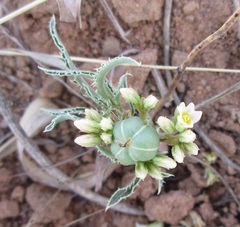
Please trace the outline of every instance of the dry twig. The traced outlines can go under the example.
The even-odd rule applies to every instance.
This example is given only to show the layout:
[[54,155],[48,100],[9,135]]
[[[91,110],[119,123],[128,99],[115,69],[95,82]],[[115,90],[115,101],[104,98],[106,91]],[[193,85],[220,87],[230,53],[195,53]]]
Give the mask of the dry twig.
[[113,13],[111,9],[106,0],[100,0],[101,3],[109,18],[118,32],[121,38],[128,43],[129,43],[131,42],[127,39],[127,35],[129,35],[124,31],[119,22]]
[[174,78],[169,88],[168,92],[159,102],[156,107],[156,112],[161,109],[166,102],[170,100],[171,100],[172,95],[179,81],[181,80],[183,73],[188,65],[190,64],[196,55],[214,41],[222,37],[235,23],[239,18],[240,16],[240,7],[218,30],[211,35],[209,36],[197,45],[194,48],[189,54],[185,60],[182,64],[177,70]]

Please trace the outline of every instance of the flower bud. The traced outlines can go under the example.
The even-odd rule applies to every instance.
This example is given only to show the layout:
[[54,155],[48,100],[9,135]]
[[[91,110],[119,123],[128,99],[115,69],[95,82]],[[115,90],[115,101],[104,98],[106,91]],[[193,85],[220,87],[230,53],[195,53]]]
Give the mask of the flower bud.
[[177,164],[176,163],[173,159],[165,155],[157,155],[153,158],[152,162],[153,160],[153,164],[156,164],[154,165],[159,166],[167,169],[171,169],[175,168]]
[[122,96],[127,102],[135,104],[139,104],[141,99],[137,92],[134,89],[130,88],[122,88],[121,87],[120,92]]
[[94,147],[98,145],[102,142],[100,137],[98,135],[92,134],[84,134],[86,135],[82,135],[78,137],[74,140],[74,142],[83,147]]
[[148,169],[146,165],[145,166],[144,162],[137,162],[135,166],[135,171],[136,177],[141,179],[144,180],[144,179],[147,175],[148,173]]
[[104,116],[100,122],[100,126],[103,131],[106,131],[114,129],[113,128],[113,122],[111,118],[104,118]]
[[198,147],[195,143],[183,143],[182,145],[185,152],[190,155],[197,155],[198,153],[199,148]]
[[207,186],[210,186],[214,184],[214,183],[219,181],[219,178],[216,176],[217,175],[210,170],[212,169],[206,168],[204,172],[204,178],[207,179]]
[[96,110],[92,109],[85,109],[85,113],[86,119],[95,121],[99,123],[100,123],[102,117],[101,116]]
[[74,125],[83,132],[88,133],[99,133],[100,131],[100,126],[96,121],[85,119],[82,119],[74,121]]
[[172,147],[171,152],[173,157],[176,162],[181,163],[183,162],[185,156],[184,153],[183,149],[178,145],[176,145]]
[[157,119],[157,123],[163,131],[165,133],[168,135],[170,135],[174,133],[175,132],[175,128],[173,122],[167,118],[162,116],[161,116]]
[[158,180],[162,180],[163,178],[161,171],[157,166],[151,163],[148,163],[147,168],[148,166],[148,171],[149,175]]
[[112,134],[108,133],[104,133],[106,132],[102,133],[100,137],[101,137],[101,138],[105,144],[111,144],[112,142]]
[[148,96],[148,97],[143,100],[143,103],[144,109],[148,110],[153,109],[156,105],[158,101],[158,100],[155,96],[151,95]]
[[183,143],[189,143],[193,142],[196,138],[196,134],[190,130],[187,130],[179,134],[179,141]]

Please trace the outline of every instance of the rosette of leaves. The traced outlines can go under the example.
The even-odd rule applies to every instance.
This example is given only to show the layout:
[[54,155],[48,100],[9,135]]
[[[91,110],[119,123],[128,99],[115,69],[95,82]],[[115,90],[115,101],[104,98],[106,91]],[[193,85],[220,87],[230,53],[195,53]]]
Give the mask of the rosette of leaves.
[[[140,117],[136,117],[136,107],[131,103],[129,103],[129,111],[124,111],[123,105],[120,99],[120,88],[127,88],[127,77],[131,74],[127,73],[120,78],[117,88],[112,86],[107,78],[108,73],[115,67],[124,64],[139,66],[141,65],[133,59],[128,57],[118,57],[110,60],[103,64],[95,72],[78,70],[72,61],[56,30],[56,23],[54,15],[49,24],[50,33],[56,46],[59,50],[63,60],[66,66],[66,70],[57,70],[38,67],[48,75],[64,77],[62,76],[73,77],[72,82],[76,84],[80,89],[84,91],[84,95],[95,103],[101,117],[110,118],[114,121],[113,136],[113,143],[109,145],[103,143],[96,146],[99,152],[103,155],[109,158],[114,162],[120,163],[124,165],[135,165],[139,161],[144,162],[152,159],[157,154],[159,145],[159,136],[155,128],[152,126],[151,119],[147,119],[147,113],[149,109],[144,110],[140,115]],[[59,123],[66,120],[76,121],[85,117],[85,107],[73,107],[75,108],[57,109],[44,109],[45,112],[54,116],[50,124],[45,128],[45,132],[50,131]],[[111,207],[132,194],[134,190],[141,180],[142,179],[136,177],[125,187],[117,190],[112,196],[109,201],[107,208]],[[92,81],[91,86],[87,83],[86,79]],[[159,181],[159,187],[161,188],[163,181]],[[145,119],[140,119],[142,115]]]

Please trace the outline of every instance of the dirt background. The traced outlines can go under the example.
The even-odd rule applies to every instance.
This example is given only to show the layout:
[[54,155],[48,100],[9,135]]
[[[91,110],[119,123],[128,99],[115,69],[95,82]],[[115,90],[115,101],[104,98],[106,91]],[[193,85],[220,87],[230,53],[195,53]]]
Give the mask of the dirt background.
[[[0,161],[0,227],[25,226],[32,217],[36,222],[30,226],[38,227],[45,226],[63,226],[79,218],[84,219],[73,226],[95,226],[104,227],[113,226],[130,227],[162,220],[168,226],[183,226],[183,220],[191,226],[233,226],[240,226],[240,216],[237,204],[221,181],[208,186],[204,177],[204,166],[187,159],[185,163],[172,172],[176,177],[167,179],[160,196],[156,195],[156,184],[149,178],[145,180],[135,194],[124,202],[144,210],[145,216],[133,216],[114,211],[103,212],[102,207],[71,192],[64,192],[35,182],[25,174],[14,176],[25,172],[15,153]],[[83,27],[79,29],[79,23],[60,23],[57,3],[53,0],[49,1],[12,20],[4,25],[8,30],[10,35],[18,40],[24,49],[43,53],[54,54],[58,53],[48,32],[48,24],[52,14],[56,15],[59,34],[71,55],[75,56],[95,58],[105,58],[117,56],[124,52],[145,64],[164,64],[163,49],[163,33],[164,0],[138,0],[130,1],[108,0],[109,4],[124,30],[131,31],[128,37],[130,44],[124,41],[115,29],[99,1],[82,1],[81,18]],[[1,57],[0,66],[1,83],[0,88],[11,100],[14,113],[19,121],[29,104],[39,96],[47,98],[60,107],[87,105],[78,97],[72,94],[62,85],[49,76],[45,75],[37,68],[38,64],[29,58],[23,57]],[[170,65],[179,65],[195,45],[219,28],[234,11],[233,1],[223,0],[208,1],[204,0],[183,1],[173,1],[170,29]],[[240,112],[240,94],[237,92],[201,109],[204,113],[200,125],[206,134],[222,148],[223,152],[235,163],[240,164],[239,152]],[[77,131],[70,122],[64,122],[50,133],[40,133],[33,139],[54,164],[72,158],[74,159],[58,167],[70,176],[77,170],[82,173],[99,170],[98,165],[101,161],[95,151],[88,152],[72,142],[77,135]],[[191,102],[198,103],[224,90],[239,81],[239,75],[235,74],[202,72],[186,72],[177,89],[179,97],[187,103]],[[210,45],[193,61],[192,66],[240,69],[239,41],[237,37],[238,30],[236,24],[223,38]],[[133,174],[133,167],[116,169],[98,188],[98,193],[108,197],[118,188],[126,184]],[[137,89],[145,96],[150,93],[160,97],[156,83],[150,70],[132,69],[134,78],[130,84]],[[240,182],[239,173],[218,159],[213,166],[232,189],[238,199],[240,199]],[[13,11],[30,1],[21,0],[3,1],[2,14]],[[10,133],[7,122],[0,116],[0,135],[2,144],[8,140]],[[2,33],[0,41],[0,48],[20,48],[14,41]],[[200,154],[213,151],[199,139]],[[169,108],[165,108],[159,113],[167,116],[172,113],[174,105]],[[87,68],[92,69],[96,65],[76,63],[80,69]],[[80,153],[85,154],[79,158],[73,158]],[[198,221],[201,225],[194,224],[193,220]],[[166,72],[161,70],[164,79]],[[70,85],[69,81],[64,81]]]

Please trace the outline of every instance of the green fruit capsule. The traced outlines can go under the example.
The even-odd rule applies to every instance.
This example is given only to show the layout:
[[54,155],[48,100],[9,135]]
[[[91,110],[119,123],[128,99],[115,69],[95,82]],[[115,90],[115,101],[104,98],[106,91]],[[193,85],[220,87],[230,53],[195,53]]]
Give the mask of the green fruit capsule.
[[111,151],[115,157],[121,164],[125,165],[129,165],[134,164],[139,161],[143,161],[142,162],[150,160],[156,156],[159,146],[160,141],[159,136],[157,132],[154,128],[144,125],[143,121],[138,117],[132,117],[125,120],[119,122],[115,124],[113,129],[114,141],[111,146]]

